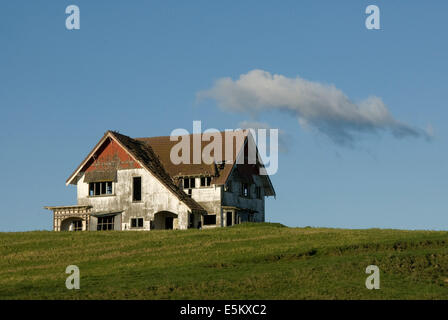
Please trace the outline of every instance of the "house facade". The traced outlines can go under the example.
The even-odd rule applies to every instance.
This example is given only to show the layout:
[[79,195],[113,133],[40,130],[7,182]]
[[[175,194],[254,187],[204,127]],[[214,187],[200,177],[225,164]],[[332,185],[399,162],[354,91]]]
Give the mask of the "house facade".
[[[276,195],[269,176],[259,174],[262,164],[259,159],[253,164],[249,164],[247,158],[250,135],[244,131],[237,131],[232,140],[230,152],[225,152],[230,142],[224,138],[225,132],[218,133],[222,136],[222,154],[219,161],[193,161],[193,155],[188,163],[174,164],[170,157],[171,151],[178,142],[171,141],[170,137],[132,138],[113,131],[108,131],[68,179],[66,183],[77,187],[77,204],[70,206],[50,206],[44,208],[53,211],[53,231],[143,230],[203,228],[223,227],[250,221],[265,222],[265,197]],[[195,134],[180,137],[194,144],[197,140]],[[199,140],[201,154],[207,146],[207,142]]]

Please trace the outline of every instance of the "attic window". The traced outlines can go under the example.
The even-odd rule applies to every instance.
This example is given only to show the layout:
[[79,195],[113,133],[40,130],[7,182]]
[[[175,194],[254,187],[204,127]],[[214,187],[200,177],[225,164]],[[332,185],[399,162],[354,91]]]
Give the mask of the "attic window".
[[195,178],[184,178],[183,181],[183,185],[184,189],[190,189],[195,188]]
[[201,187],[203,187],[210,186],[211,184],[211,177],[201,177]]
[[216,163],[218,168],[220,169],[218,170],[223,170],[225,166],[226,162],[224,161],[220,161]]
[[94,196],[111,195],[113,192],[113,187],[112,182],[93,182],[89,183],[89,196]]

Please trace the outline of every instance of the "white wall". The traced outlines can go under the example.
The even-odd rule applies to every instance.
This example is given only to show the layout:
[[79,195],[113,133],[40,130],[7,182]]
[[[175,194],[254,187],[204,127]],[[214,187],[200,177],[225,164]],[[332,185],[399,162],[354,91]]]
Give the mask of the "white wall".
[[[93,206],[92,214],[99,213],[116,212],[123,211],[122,218],[122,230],[130,228],[130,218],[135,217],[144,217],[144,229],[149,230],[150,220],[153,220],[154,214],[160,211],[169,211],[178,214],[178,223],[179,229],[186,229],[188,226],[188,212],[191,210],[184,204],[172,193],[156,178],[145,169],[128,169],[126,170],[118,170],[117,177],[117,182],[113,182],[113,195],[89,197],[89,187],[88,183],[84,183],[84,175],[78,182],[77,188],[78,204],[83,205],[89,205]],[[132,202],[133,193],[133,177],[142,177],[142,202]]]

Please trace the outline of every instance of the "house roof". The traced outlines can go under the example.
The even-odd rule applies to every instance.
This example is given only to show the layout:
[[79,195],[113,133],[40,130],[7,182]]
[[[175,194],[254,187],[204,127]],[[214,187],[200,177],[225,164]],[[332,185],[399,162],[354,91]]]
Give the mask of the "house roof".
[[[74,183],[79,176],[88,162],[107,139],[111,138],[118,142],[140,165],[148,170],[185,204],[192,210],[205,212],[206,210],[198,203],[184,192],[177,184],[180,177],[187,177],[208,176],[212,178],[211,184],[224,185],[235,168],[242,178],[252,182],[252,175],[259,174],[254,165],[246,164],[235,164],[248,140],[248,131],[233,131],[233,135],[225,132],[207,133],[197,134],[179,136],[171,142],[171,136],[167,136],[140,138],[132,138],[114,131],[107,131],[103,137],[80,165],[67,180],[67,184]],[[201,156],[198,163],[194,163],[193,154],[195,143],[199,144],[202,152],[215,138],[221,136],[221,157],[218,164],[215,159],[209,164],[204,162]],[[174,164],[170,157],[172,148],[179,143],[182,139],[186,139],[191,147],[190,154],[190,164]],[[269,176],[262,176],[262,182],[267,195],[276,195],[270,180]],[[229,137],[233,138],[232,148],[227,146],[230,142]],[[211,151],[211,156],[215,158],[219,156]],[[230,150],[226,154],[226,145]]]
[[[225,131],[212,133],[202,133],[202,139],[200,134],[194,134],[179,136],[172,141],[171,136],[150,137],[142,138],[135,138],[135,140],[143,142],[152,148],[168,173],[174,179],[181,177],[209,176],[212,177],[211,183],[217,185],[224,185],[227,181],[234,169],[238,170],[239,176],[253,184],[253,175],[258,175],[259,169],[256,165],[248,164],[241,164],[235,165],[243,150],[247,142],[249,135],[249,131],[243,130],[233,131],[231,135]],[[201,155],[205,148],[220,135],[221,137],[221,158],[217,154],[214,163],[206,164],[200,156],[200,163],[194,163],[193,156],[195,137],[201,148]],[[176,144],[180,143],[182,138],[186,139],[191,147],[189,164],[174,164],[171,160],[171,151]],[[270,180],[269,176],[263,176],[261,180],[266,191],[266,195],[275,195],[275,191]],[[233,138],[232,147],[229,146],[230,141],[229,137]],[[227,146],[230,150],[226,153]],[[215,156],[213,151],[210,156]],[[216,164],[217,161],[223,164]]]
[[[181,138],[186,138],[191,147],[190,154],[190,164],[181,163],[179,164],[174,164],[170,157],[172,148],[181,141],[181,139],[172,141],[170,136],[139,138],[134,139],[145,143],[152,148],[159,158],[169,175],[174,178],[192,176],[212,176],[212,184],[221,185],[225,184],[230,174],[238,156],[247,139],[247,131],[234,131],[235,136],[231,151],[226,154],[225,150],[227,143],[225,137],[225,132],[218,132],[214,134],[210,133],[203,133],[201,138],[200,134],[192,134],[178,137]],[[219,162],[223,165],[216,165],[215,161],[210,164],[205,163],[200,156],[200,163],[194,163],[193,157],[195,138],[197,138],[201,148],[201,156],[203,149],[215,139],[211,137],[217,134],[221,135],[221,158]],[[214,151],[210,154],[215,157]]]

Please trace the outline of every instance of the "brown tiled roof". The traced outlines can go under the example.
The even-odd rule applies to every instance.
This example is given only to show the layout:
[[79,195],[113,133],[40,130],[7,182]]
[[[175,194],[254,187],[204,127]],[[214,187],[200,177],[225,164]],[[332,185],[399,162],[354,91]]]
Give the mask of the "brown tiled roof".
[[[189,145],[191,146],[190,155],[190,164],[186,164],[182,163],[178,164],[174,164],[171,160],[170,155],[172,148],[182,140],[171,141],[169,136],[142,138],[138,138],[134,139],[142,142],[151,147],[158,156],[164,167],[170,176],[174,178],[192,176],[212,176],[212,184],[221,185],[225,184],[231,172],[240,150],[237,150],[237,143],[235,138],[234,140],[232,153],[226,157],[225,149],[226,145],[225,132],[220,132],[222,143],[222,165],[208,164],[203,162],[201,157],[200,163],[193,163],[193,140],[195,136],[199,138],[201,142],[201,153],[205,146],[207,146],[213,138],[208,140],[196,135],[191,134],[187,136],[182,136],[182,138],[188,138],[190,142]],[[235,134],[243,146],[248,132],[241,131],[237,131]],[[212,135],[203,133],[202,136],[208,138]]]
[[144,166],[152,173],[184,203],[192,210],[204,212],[206,211],[203,207],[190,197],[174,183],[172,179],[163,166],[158,157],[154,152],[150,145],[147,144],[114,131],[109,132]]

